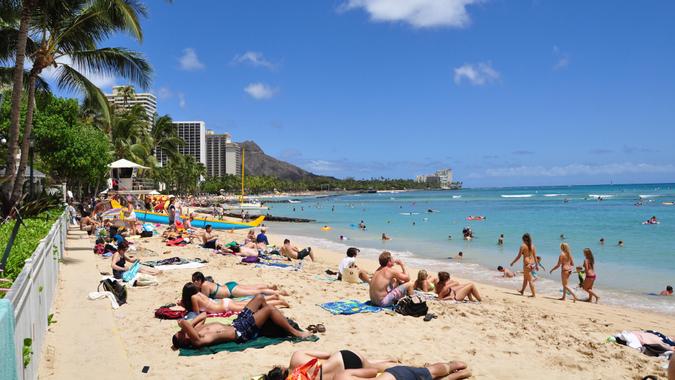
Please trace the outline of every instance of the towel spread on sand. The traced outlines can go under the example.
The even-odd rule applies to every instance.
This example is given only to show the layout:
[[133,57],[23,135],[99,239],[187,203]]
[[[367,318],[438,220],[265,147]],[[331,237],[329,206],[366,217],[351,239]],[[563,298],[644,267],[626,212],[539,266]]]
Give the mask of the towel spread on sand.
[[182,269],[191,269],[200,268],[205,266],[205,264],[197,262],[191,262],[187,263],[180,264],[164,265],[160,265],[153,267],[158,270],[163,271]]
[[329,283],[337,281],[337,278],[333,276],[321,275],[315,275],[314,278],[316,280]]
[[293,343],[307,341],[314,342],[319,340],[318,336],[314,335],[306,338],[286,337],[278,338],[260,337],[256,339],[248,341],[244,343],[229,342],[217,344],[199,349],[187,348],[181,348],[180,351],[179,356],[188,356],[211,355],[222,351],[233,352],[243,351],[250,348],[262,348],[270,345],[274,345],[288,341]]
[[374,313],[388,308],[384,308],[377,306],[373,305],[370,301],[365,302],[361,302],[356,300],[344,300],[342,301],[330,302],[318,305],[319,306],[335,315],[348,315],[360,313]]
[[273,261],[262,260],[255,265],[255,267],[270,267],[274,268],[290,270],[294,270],[296,271],[301,269],[301,265],[296,266],[289,264],[281,263]]

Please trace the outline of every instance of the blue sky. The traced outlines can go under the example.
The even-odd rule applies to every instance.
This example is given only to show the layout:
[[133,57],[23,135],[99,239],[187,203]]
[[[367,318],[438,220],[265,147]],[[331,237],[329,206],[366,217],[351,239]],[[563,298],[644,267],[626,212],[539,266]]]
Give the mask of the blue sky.
[[[255,140],[267,153],[316,173],[344,177],[409,177],[451,166],[457,178],[469,186],[491,186],[641,182],[675,182],[675,30],[673,2],[583,1],[416,0],[176,1],[172,4],[151,0],[149,18],[144,22],[145,40],[140,46],[123,36],[112,39],[110,45],[135,47],[147,55],[155,70],[152,91],[159,96],[159,112],[180,120],[204,120],[210,129],[231,133],[235,141]],[[104,87],[124,83],[116,78],[100,79]]]

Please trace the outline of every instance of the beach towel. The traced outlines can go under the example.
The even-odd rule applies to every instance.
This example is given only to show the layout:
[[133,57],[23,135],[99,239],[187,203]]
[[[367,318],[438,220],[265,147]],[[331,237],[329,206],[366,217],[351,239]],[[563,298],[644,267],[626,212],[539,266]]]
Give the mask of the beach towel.
[[287,337],[279,338],[260,337],[256,339],[248,341],[244,343],[228,342],[206,347],[203,347],[199,349],[189,348],[180,348],[179,356],[190,356],[209,355],[224,351],[229,352],[236,352],[243,351],[250,348],[262,348],[271,345],[279,344],[285,342],[289,342],[293,343],[306,341],[313,342],[318,341],[319,337],[314,335],[306,338]]
[[337,278],[332,276],[320,275],[315,275],[314,278],[316,280],[329,283],[337,281]]
[[301,269],[302,267],[301,263],[298,265],[287,264],[273,261],[263,260],[261,261],[254,266],[257,267],[270,267],[279,269],[292,270],[296,271]]
[[123,272],[122,276],[124,282],[129,282],[134,280],[140,269],[140,261],[135,261],[129,270]]
[[11,302],[6,299],[0,299],[0,379],[18,379],[17,370],[15,341],[14,337],[15,323],[14,314]]
[[182,269],[189,269],[200,268],[205,266],[205,264],[197,262],[188,262],[188,263],[169,265],[163,265],[155,266],[154,268],[158,270],[163,271]]
[[91,300],[95,300],[107,298],[110,300],[112,308],[117,310],[120,306],[117,301],[113,293],[108,291],[98,292],[99,291],[95,292],[90,292],[88,295],[88,299]]
[[370,301],[365,302],[361,302],[356,300],[344,300],[342,301],[330,302],[318,305],[319,306],[335,315],[348,315],[360,313],[374,313],[388,308],[384,308],[377,306],[373,305]]

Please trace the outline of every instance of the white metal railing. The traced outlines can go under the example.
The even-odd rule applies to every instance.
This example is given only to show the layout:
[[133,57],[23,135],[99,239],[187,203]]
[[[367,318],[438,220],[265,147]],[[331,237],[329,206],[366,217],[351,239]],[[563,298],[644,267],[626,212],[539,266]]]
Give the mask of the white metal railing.
[[[68,226],[68,213],[64,212],[53,225],[48,235],[42,239],[30,258],[25,261],[25,265],[5,297],[11,302],[14,310],[15,322],[14,338],[16,347],[16,360],[19,379],[30,380],[37,379],[43,344],[48,325],[48,318],[53,301],[58,280],[59,264],[64,252]],[[31,339],[32,343],[28,349],[33,352],[25,355],[29,362],[24,366],[24,339]]]

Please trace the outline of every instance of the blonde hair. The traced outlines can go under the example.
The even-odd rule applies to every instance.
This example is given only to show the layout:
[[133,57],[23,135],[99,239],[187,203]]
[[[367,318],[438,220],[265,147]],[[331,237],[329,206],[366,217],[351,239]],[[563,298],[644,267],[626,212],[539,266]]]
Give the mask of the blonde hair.
[[416,280],[414,285],[415,289],[422,289],[424,281],[428,279],[428,274],[426,270],[422,269],[423,270],[418,271],[417,280]]
[[565,253],[569,260],[570,257],[571,259],[571,252],[570,247],[568,243],[563,242],[563,243],[560,244],[560,247],[561,251]]

